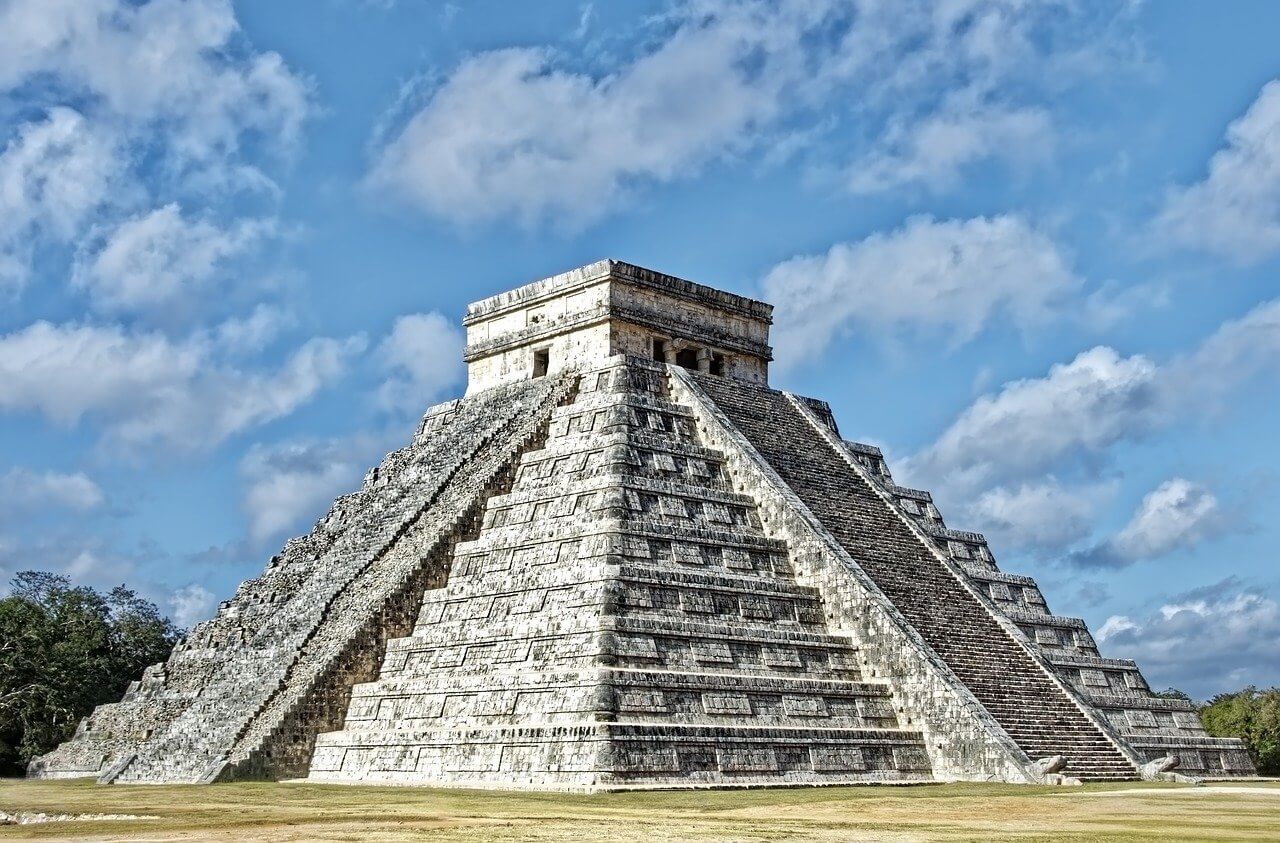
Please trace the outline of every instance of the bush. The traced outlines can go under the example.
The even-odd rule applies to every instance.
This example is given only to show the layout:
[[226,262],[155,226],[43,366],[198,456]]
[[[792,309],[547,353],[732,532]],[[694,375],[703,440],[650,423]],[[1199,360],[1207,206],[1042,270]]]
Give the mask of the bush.
[[147,665],[166,659],[180,632],[155,606],[121,585],[104,594],[87,587],[72,587],[67,577],[41,572],[22,572],[12,580],[12,594],[0,600],[0,775],[21,774],[32,757],[49,751],[73,734],[78,722],[97,705],[118,700],[131,680],[136,679]]
[[1241,738],[1247,746],[1260,775],[1280,775],[1280,687],[1261,690],[1251,686],[1235,693],[1216,695],[1200,711],[1205,728],[1211,735]]

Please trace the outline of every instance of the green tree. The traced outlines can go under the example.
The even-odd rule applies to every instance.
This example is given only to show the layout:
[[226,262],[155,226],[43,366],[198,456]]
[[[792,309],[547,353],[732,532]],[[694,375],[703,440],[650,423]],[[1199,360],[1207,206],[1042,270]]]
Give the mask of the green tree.
[[1250,686],[1238,692],[1214,696],[1201,710],[1202,720],[1209,735],[1239,737],[1245,742],[1261,775],[1280,775],[1280,687],[1263,690]]
[[41,572],[22,572],[12,580],[12,594],[0,600],[0,774],[21,774],[30,758],[48,751],[72,735],[79,720],[100,704],[117,700],[145,666],[166,659],[180,632],[153,604],[121,585],[104,594],[87,587],[72,587],[67,577]]

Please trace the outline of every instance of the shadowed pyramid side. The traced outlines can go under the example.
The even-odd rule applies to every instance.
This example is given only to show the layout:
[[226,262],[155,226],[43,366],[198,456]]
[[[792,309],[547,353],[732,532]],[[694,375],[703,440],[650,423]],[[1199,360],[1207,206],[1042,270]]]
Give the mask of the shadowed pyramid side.
[[[303,772],[313,734],[304,727],[282,732],[278,728],[310,708],[324,710],[327,698],[343,692],[343,671],[359,674],[371,652],[380,653],[379,625],[395,617],[393,598],[404,597],[407,582],[420,579],[412,600],[440,570],[427,570],[434,545],[451,540],[477,499],[571,387],[573,380],[556,378],[505,385],[447,405],[427,417],[413,444],[389,456],[369,477],[360,491],[339,501],[307,538],[291,541],[261,577],[245,582],[212,620],[194,628],[164,664],[150,668],[120,703],[101,707],[83,722],[74,738],[31,764],[30,774],[37,777],[100,776],[104,781],[197,782],[228,775],[274,776],[296,771],[297,753],[287,751],[301,742]],[[244,766],[228,771],[228,760]]]
[[978,533],[948,528],[929,492],[897,486],[878,448],[846,440],[843,445],[892,499],[899,510],[918,524],[938,550],[952,560],[996,609],[1013,622],[1063,681],[1070,684],[1146,763],[1169,757],[1177,758],[1175,773],[1208,777],[1236,777],[1256,775],[1245,744],[1237,738],[1209,737],[1192,702],[1156,696],[1134,660],[1103,657],[1084,619],[1051,613],[1046,598],[1033,577],[1001,571],[984,536]]

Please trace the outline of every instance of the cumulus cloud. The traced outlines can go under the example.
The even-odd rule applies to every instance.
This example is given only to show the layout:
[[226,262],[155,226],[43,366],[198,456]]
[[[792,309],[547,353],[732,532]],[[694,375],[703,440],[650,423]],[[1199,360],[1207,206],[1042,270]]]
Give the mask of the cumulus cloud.
[[237,151],[244,133],[255,133],[270,141],[292,142],[309,110],[307,84],[287,68],[278,53],[243,51],[237,41],[239,28],[230,0],[152,0],[143,4],[118,0],[13,0],[0,7],[0,91],[11,90],[35,78],[52,78],[69,91],[90,94],[95,113],[140,127],[160,126],[167,141],[168,152],[179,162],[205,161]]
[[0,411],[36,412],[57,423],[69,426],[90,415],[106,424],[106,444],[135,452],[152,444],[187,450],[211,446],[238,432],[287,415],[343,374],[350,358],[364,349],[363,337],[313,339],[301,345],[275,370],[256,371],[229,364],[216,344],[202,334],[177,342],[158,333],[126,332],[123,328],[41,322],[0,337]]
[[1192,544],[1213,529],[1220,513],[1217,498],[1205,487],[1182,478],[1174,478],[1164,482],[1145,497],[1133,518],[1116,536],[1114,544],[1118,552],[1129,558],[1149,558],[1165,554],[1177,547]]
[[1225,525],[1225,519],[1216,496],[1203,486],[1183,478],[1173,478],[1164,482],[1145,496],[1129,523],[1110,539],[1092,548],[1072,554],[1068,560],[1082,567],[1123,567],[1139,561],[1161,557],[1174,551],[1193,547],[1201,541],[1221,532]]
[[1255,263],[1280,251],[1280,80],[1273,80],[1265,85],[1244,115],[1228,126],[1224,146],[1210,159],[1207,176],[1197,183],[1171,191],[1155,223],[1157,230],[1178,243],[1224,256],[1244,264]]
[[890,337],[900,332],[941,334],[957,345],[971,339],[996,316],[1003,314],[1025,328],[1044,320],[1054,307],[1079,290],[1082,284],[1051,239],[1017,216],[940,221],[916,216],[896,231],[874,234],[858,242],[834,244],[825,255],[795,257],[770,269],[762,283],[763,295],[777,306],[779,317],[773,336],[781,366],[793,365],[822,350],[839,334],[854,332]]
[[[191,195],[209,203],[231,190],[275,188],[258,165],[268,151],[291,149],[311,108],[308,82],[290,71],[277,53],[253,51],[243,42],[230,0],[14,0],[0,5],[0,95],[19,101],[31,90],[39,90],[39,101],[57,103],[42,117],[19,125],[0,156],[0,289],[20,290],[32,273],[32,258],[42,246],[76,244],[91,225],[110,230],[120,213],[134,211],[161,196]],[[136,297],[141,280],[121,281],[119,272],[142,267],[103,265],[99,287],[105,302],[123,304]],[[151,225],[158,225],[166,211],[163,200]],[[118,234],[141,234],[138,221]],[[163,243],[152,241],[157,260],[164,256]],[[193,247],[209,240],[198,231]]]
[[414,414],[421,413],[444,390],[459,382],[466,370],[462,358],[465,341],[464,333],[451,321],[438,312],[411,314],[397,318],[390,333],[379,345],[378,356],[389,374],[379,390],[379,400],[384,409]]
[[67,509],[78,512],[89,511],[103,504],[105,497],[99,485],[82,472],[37,471],[20,467],[15,467],[0,475],[0,500],[5,501],[0,511],[0,519],[39,512],[52,508]]
[[29,279],[34,242],[42,240],[68,241],[110,197],[123,174],[116,138],[94,131],[81,114],[69,108],[52,108],[43,119],[23,124],[0,155],[0,291],[20,289]]
[[1147,617],[1112,615],[1097,631],[1097,639],[1105,645],[1109,656],[1136,659],[1154,687],[1178,686],[1200,700],[1250,684],[1269,685],[1280,671],[1280,603],[1262,590],[1245,588],[1232,578],[1170,599]]
[[979,397],[931,444],[907,461],[907,472],[965,488],[1026,478],[1055,468],[1084,466],[1118,441],[1140,438],[1181,418],[1202,416],[1254,378],[1273,375],[1280,364],[1280,299],[1262,303],[1238,319],[1227,321],[1193,350],[1161,366],[1141,355],[1123,356],[1109,347],[1099,346],[1079,354],[1071,363],[1053,365],[1046,376],[1006,382],[996,393]]
[[126,220],[104,235],[99,243],[81,253],[74,268],[73,285],[88,292],[95,307],[103,311],[120,312],[152,308],[170,303],[179,296],[188,302],[215,278],[227,260],[243,253],[276,229],[273,221],[243,220],[228,228],[222,228],[209,220],[186,218],[176,202],[164,206]]
[[1024,165],[1050,158],[1055,144],[1052,121],[1047,111],[1039,107],[999,108],[977,107],[953,107],[918,121],[903,120],[890,127],[879,146],[850,169],[848,184],[851,191],[860,194],[879,193],[915,183],[933,189],[947,189],[956,185],[966,167],[982,160],[1005,157]]
[[246,485],[242,508],[249,519],[249,535],[254,542],[261,543],[299,529],[318,518],[338,495],[353,490],[384,447],[377,437],[356,436],[348,438],[284,442],[269,446],[255,445],[241,461],[240,471]]
[[167,600],[171,611],[171,618],[178,627],[188,629],[197,623],[210,617],[215,603],[215,597],[212,592],[198,584],[190,584],[172,592]]
[[940,183],[953,180],[960,169],[982,158],[1022,156],[1021,149],[1048,147],[1049,119],[1042,110],[1005,97],[1034,87],[1028,80],[1071,77],[1064,57],[1107,40],[1092,13],[1072,3],[1028,4],[1011,0],[969,0],[941,5],[922,1],[894,4],[832,0],[787,4],[690,0],[659,16],[652,48],[595,72],[585,72],[551,49],[526,46],[468,55],[377,149],[369,183],[443,219],[467,223],[511,217],[526,223],[549,221],[572,226],[593,222],[619,207],[635,187],[685,178],[714,161],[755,151],[781,136],[793,136],[833,117],[858,124],[848,135],[870,138],[862,147],[837,154],[867,160],[850,167],[852,187],[865,191],[910,182]]
[[[468,223],[512,216],[531,224],[550,218],[572,225],[590,222],[614,209],[627,187],[638,180],[669,181],[733,145],[758,120],[770,116],[777,99],[750,86],[745,73],[726,69],[747,54],[734,36],[720,38],[718,28],[701,37],[693,32],[621,75],[600,80],[555,70],[548,50],[518,47],[469,57],[379,155],[369,180],[436,216]],[[720,62],[719,73],[706,74],[705,85],[694,84],[707,63]]]
[[978,397],[934,442],[906,462],[907,473],[944,481],[952,488],[973,489],[1033,477],[1057,467],[1075,467],[1119,441],[1141,435],[1155,424],[1157,365],[1140,355],[1124,358],[1110,348],[1100,346],[1083,352],[1067,364],[1055,364],[1045,377],[1008,382],[995,394]]
[[[933,442],[903,462],[900,475],[909,482],[934,489],[941,499],[954,501],[963,516],[975,519],[975,526],[1009,533],[1037,529],[1029,524],[1015,530],[1010,500],[1044,483],[1046,476],[1063,480],[1056,493],[1083,496],[1110,463],[1110,449],[1121,442],[1141,440],[1180,421],[1206,417],[1246,385],[1280,371],[1280,301],[1270,301],[1221,326],[1193,350],[1161,365],[1141,355],[1124,356],[1102,345],[1081,353],[1069,363],[1053,365],[1045,376],[1012,381],[972,402]],[[1217,505],[1212,496],[1185,480],[1165,488],[1149,500],[1151,518],[1205,516],[1182,540],[1198,540],[1216,519],[1210,518]],[[1143,545],[1138,521],[1121,547],[1108,543],[1074,557],[1081,562],[1132,560],[1155,552],[1156,545]],[[1072,477],[1079,488],[1066,487]],[[1067,506],[1067,515],[1080,512]]]
[[1020,484],[1014,487],[996,487],[985,490],[966,509],[967,516],[982,524],[984,532],[1002,548],[1053,551],[1083,540],[1091,533],[1096,512],[1113,497],[1115,490],[1114,483],[1099,483],[1076,486],[1064,485],[1050,475],[1041,482]]
[[247,356],[262,351],[282,330],[295,326],[295,319],[290,312],[271,305],[259,304],[248,314],[242,317],[232,317],[217,324],[212,330],[205,332],[205,336],[217,348],[230,356]]

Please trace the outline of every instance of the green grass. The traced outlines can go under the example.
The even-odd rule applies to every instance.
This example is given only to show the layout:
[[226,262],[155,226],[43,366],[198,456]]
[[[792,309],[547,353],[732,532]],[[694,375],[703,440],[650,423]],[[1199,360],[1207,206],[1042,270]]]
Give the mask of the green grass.
[[320,785],[301,783],[250,783],[204,786],[100,786],[85,780],[53,782],[0,780],[0,811],[148,815],[155,819],[72,821],[20,826],[0,826],[0,839],[309,841],[314,840],[544,840],[548,841],[785,840],[1161,840],[1280,840],[1280,785],[1256,783],[1191,787],[1143,783],[1062,788],[964,784],[881,787],[643,792],[583,795]]

